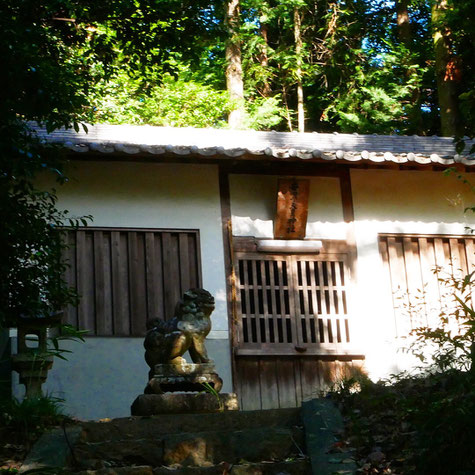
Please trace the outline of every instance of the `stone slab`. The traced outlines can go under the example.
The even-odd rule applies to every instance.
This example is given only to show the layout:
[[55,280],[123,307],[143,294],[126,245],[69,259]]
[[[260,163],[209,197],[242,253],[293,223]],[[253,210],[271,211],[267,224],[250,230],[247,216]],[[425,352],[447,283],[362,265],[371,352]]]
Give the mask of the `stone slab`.
[[151,417],[136,417],[132,416],[104,421],[90,421],[82,423],[83,430],[81,438],[81,442],[96,442],[150,438],[159,439],[165,435],[186,432],[191,428],[198,427],[203,431],[219,431],[224,427],[230,431],[237,431],[259,427],[264,428],[301,426],[301,408],[288,408],[286,409],[276,409],[257,411],[228,411],[220,413],[196,414],[163,414]]
[[232,393],[224,393],[217,395],[206,393],[167,393],[165,394],[146,394],[140,395],[136,398],[131,407],[131,414],[134,416],[149,416],[163,414],[209,413],[238,410],[238,400],[236,394]]
[[258,427],[251,429],[236,431],[230,431],[225,427],[218,431],[208,432],[191,432],[171,435],[164,440],[164,465],[171,466],[178,464],[182,466],[208,466],[222,462],[236,463],[243,459],[249,462],[258,462],[264,460],[279,460],[298,456],[300,451],[299,446],[304,446],[303,433],[299,433],[292,428],[262,428]]
[[187,475],[223,475],[223,473],[231,473],[234,475],[273,475],[277,474],[286,475],[309,475],[309,464],[308,460],[294,460],[296,461],[278,462],[271,462],[236,464],[232,465],[225,462],[221,464],[208,467],[184,467],[178,465],[174,467],[156,467],[154,468],[145,466],[109,468],[94,470],[81,471],[76,475],[163,475],[170,475],[174,474]]
[[115,465],[123,466],[127,465],[154,466],[160,466],[163,462],[163,440],[156,438],[142,438],[144,439],[120,440],[112,441],[108,440],[97,443],[92,443],[84,442],[76,444],[74,450],[76,458],[81,468],[95,468],[101,460],[105,460]]
[[[305,447],[304,435],[302,430],[294,427],[257,427],[234,431],[229,429],[223,424],[219,430],[206,431],[198,424],[190,425],[188,432],[167,435],[160,439],[153,438],[113,441],[109,440],[93,443],[78,443],[74,448],[79,469],[96,469],[104,468],[104,462],[113,466],[147,465],[155,467],[164,466],[170,467],[181,466],[207,467],[225,461],[231,464],[244,460],[257,463],[264,460],[284,460],[289,458],[294,459],[305,456],[302,451]],[[155,419],[155,423],[159,424],[159,419]]]
[[21,473],[33,470],[44,470],[57,468],[66,466],[70,455],[69,443],[72,447],[79,438],[82,431],[82,426],[70,426],[65,429],[57,428],[43,434],[34,446],[24,461],[19,471]]
[[330,399],[319,398],[303,402],[302,407],[302,415],[304,424],[307,452],[311,460],[312,472],[315,475],[331,475],[336,473],[349,475],[356,473],[357,467],[350,454],[346,453],[332,453],[332,446],[341,439],[344,429],[343,419],[339,410]]
[[153,475],[170,475],[174,474],[187,475],[221,475],[228,473],[235,475],[307,475],[311,474],[308,459],[278,462],[270,461],[255,463],[247,463],[231,464],[226,462],[208,467],[185,467],[178,465],[174,467],[158,467],[153,470]]

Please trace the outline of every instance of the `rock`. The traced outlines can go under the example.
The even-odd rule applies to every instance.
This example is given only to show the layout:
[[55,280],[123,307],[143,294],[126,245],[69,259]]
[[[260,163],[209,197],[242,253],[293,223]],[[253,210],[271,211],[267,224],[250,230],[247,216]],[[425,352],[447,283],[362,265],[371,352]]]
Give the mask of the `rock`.
[[368,461],[372,463],[373,464],[378,464],[382,463],[385,459],[386,458],[384,453],[380,451],[376,451],[371,453],[368,455]]
[[202,432],[170,435],[165,442],[164,451],[164,463],[168,465],[179,464],[185,466],[207,466],[225,461],[234,462],[238,460],[245,460],[251,462],[257,462],[261,460],[274,460],[296,455],[297,449],[296,444],[304,446],[303,434],[289,428],[257,428],[231,432],[227,430],[211,432]]
[[213,461],[211,457],[212,457],[214,451],[210,450],[210,446],[214,448],[216,441],[207,440],[203,437],[197,436],[193,437],[191,434],[186,436],[185,440],[169,443],[165,450],[164,457],[164,461],[166,465],[179,464],[185,466],[197,466],[202,467],[211,466]]
[[[70,452],[68,442],[74,445],[79,438],[82,430],[80,426],[69,426],[65,428],[57,428],[47,432],[41,436],[25,459],[19,473],[26,472],[31,470],[50,469],[57,467],[62,467],[66,465]],[[66,431],[67,438],[64,436]]]

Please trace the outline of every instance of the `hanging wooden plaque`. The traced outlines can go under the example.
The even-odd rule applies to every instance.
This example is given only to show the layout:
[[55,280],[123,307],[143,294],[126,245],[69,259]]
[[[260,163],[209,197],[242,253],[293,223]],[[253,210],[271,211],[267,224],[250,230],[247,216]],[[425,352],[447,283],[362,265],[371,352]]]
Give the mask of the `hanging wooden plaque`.
[[305,237],[308,212],[309,180],[303,179],[278,179],[277,211],[274,228],[274,239],[302,239]]

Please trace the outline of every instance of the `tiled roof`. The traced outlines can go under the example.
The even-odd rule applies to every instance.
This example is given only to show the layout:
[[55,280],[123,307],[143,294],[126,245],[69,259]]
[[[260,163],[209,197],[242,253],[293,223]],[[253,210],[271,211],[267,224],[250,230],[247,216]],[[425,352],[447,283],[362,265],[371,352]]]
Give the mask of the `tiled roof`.
[[[457,154],[452,138],[432,136],[428,137],[416,136],[370,135],[326,133],[265,132],[212,129],[178,128],[128,125],[97,125],[88,127],[88,133],[61,129],[48,134],[43,128],[32,126],[33,130],[47,142],[59,143],[76,152],[122,153],[133,155],[142,154],[157,156],[166,154],[180,156],[199,156],[211,158],[253,158],[296,159],[320,161],[342,160],[351,162],[366,161],[379,163],[383,162],[451,165],[458,162],[467,165],[475,164],[475,155]],[[466,140],[466,151],[475,141]]]

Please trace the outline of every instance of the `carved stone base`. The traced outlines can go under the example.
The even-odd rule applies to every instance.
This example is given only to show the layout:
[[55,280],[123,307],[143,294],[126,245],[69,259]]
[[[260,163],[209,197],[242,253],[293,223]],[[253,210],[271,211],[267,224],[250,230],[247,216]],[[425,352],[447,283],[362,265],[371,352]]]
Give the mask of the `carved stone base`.
[[25,397],[30,398],[42,397],[42,384],[44,384],[47,378],[48,372],[51,368],[53,364],[53,356],[45,352],[42,353],[28,353],[16,354],[12,356],[12,368],[20,374],[20,383],[25,385],[26,390]]
[[138,396],[131,406],[131,414],[134,416],[147,416],[163,414],[210,413],[234,410],[238,410],[238,402],[236,394],[232,393],[225,393],[217,395],[206,393],[174,393],[176,394],[169,393],[165,394],[145,394]]
[[153,374],[144,391],[147,394],[153,394],[160,395],[167,392],[200,392],[205,391],[208,385],[217,393],[221,390],[223,382],[216,372],[214,364],[210,363],[206,364],[194,364],[184,363],[179,365],[171,364],[159,364],[154,367]]

